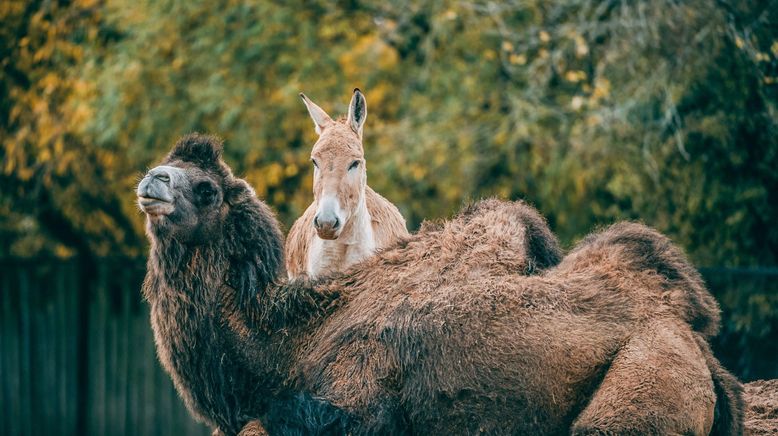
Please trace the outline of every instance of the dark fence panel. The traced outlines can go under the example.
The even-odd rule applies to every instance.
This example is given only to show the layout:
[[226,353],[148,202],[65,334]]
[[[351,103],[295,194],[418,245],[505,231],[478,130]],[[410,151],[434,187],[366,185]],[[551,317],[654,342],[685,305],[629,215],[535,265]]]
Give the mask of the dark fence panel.
[[[0,261],[0,397],[0,435],[104,435],[207,435],[210,430],[192,420],[157,360],[148,318],[148,305],[141,300],[140,289],[144,271],[143,261],[135,260],[101,260],[95,264],[76,261]],[[714,343],[714,348],[726,367],[745,380],[778,377],[778,270],[702,269],[708,285],[721,304],[723,311],[722,333]]]
[[210,430],[192,419],[177,394],[170,379],[158,364],[148,317],[148,305],[141,300],[140,289],[144,271],[142,262],[105,260],[93,265],[84,265],[77,261],[59,262],[6,262],[0,265],[0,377],[2,384],[0,395],[0,435],[174,435],[208,435]]

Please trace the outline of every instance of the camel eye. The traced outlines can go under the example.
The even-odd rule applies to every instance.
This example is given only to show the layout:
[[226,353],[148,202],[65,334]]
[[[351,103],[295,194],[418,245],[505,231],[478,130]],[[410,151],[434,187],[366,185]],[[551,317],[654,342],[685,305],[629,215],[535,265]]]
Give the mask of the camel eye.
[[215,198],[217,193],[216,189],[213,184],[207,181],[203,181],[196,185],[194,191],[198,204],[202,205],[206,205],[212,203]]
[[348,168],[348,171],[350,171],[358,167],[360,162],[359,160],[356,160],[352,162]]

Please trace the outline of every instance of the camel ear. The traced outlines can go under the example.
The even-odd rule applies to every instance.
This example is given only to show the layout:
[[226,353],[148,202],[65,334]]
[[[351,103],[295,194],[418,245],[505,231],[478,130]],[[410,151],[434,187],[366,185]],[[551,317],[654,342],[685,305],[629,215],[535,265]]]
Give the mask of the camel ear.
[[363,127],[367,116],[366,101],[364,96],[358,88],[355,88],[349,107],[347,120],[348,120],[349,125],[359,137],[361,140],[363,131]]
[[223,143],[220,138],[212,135],[204,135],[197,133],[193,133],[183,137],[177,142],[168,156],[167,161],[178,160],[191,162],[202,167],[207,167],[213,165],[218,165],[222,155]]
[[314,103],[306,96],[301,92],[299,95],[308,110],[309,114],[314,122],[315,128],[316,133],[320,135],[325,127],[333,121],[328,114],[324,110]]

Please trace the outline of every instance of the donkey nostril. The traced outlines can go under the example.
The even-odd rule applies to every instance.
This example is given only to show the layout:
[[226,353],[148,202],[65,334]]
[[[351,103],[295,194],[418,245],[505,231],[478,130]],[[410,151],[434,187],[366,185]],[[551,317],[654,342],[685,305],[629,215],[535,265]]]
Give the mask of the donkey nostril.
[[339,228],[339,224],[340,224],[339,220],[336,216],[335,221],[333,227],[333,229],[337,229]]
[[318,222],[318,215],[314,217],[314,226],[317,228],[321,227],[320,226]]

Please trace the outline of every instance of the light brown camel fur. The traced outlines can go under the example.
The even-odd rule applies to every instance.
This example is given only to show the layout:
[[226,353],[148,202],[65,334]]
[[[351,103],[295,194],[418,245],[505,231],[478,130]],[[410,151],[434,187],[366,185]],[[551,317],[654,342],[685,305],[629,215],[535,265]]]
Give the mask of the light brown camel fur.
[[745,434],[754,436],[771,435],[778,435],[778,379],[771,380],[760,380],[748,383],[744,385],[744,398],[746,403],[745,420]]
[[271,434],[316,433],[460,434],[467,433],[533,434],[737,434],[742,432],[741,386],[714,359],[706,341],[718,330],[718,306],[684,256],[666,237],[640,224],[621,223],[589,236],[556,265],[527,276],[527,265],[543,263],[501,258],[501,233],[467,242],[480,216],[496,209],[474,206],[460,216],[463,225],[443,223],[426,227],[342,273],[319,281],[279,281],[282,243],[276,219],[245,182],[235,177],[221,159],[221,144],[211,137],[190,136],[181,140],[160,166],[151,170],[138,187],[139,202],[146,213],[151,250],[144,290],[152,309],[152,323],[160,359],[193,414],[228,435],[257,420]]
[[314,168],[313,185],[314,201],[292,227],[286,241],[286,269],[290,278],[305,276],[313,278],[343,270],[407,235],[405,220],[397,208],[367,185],[367,171],[362,140],[362,134],[367,115],[366,101],[362,93],[355,88],[346,118],[333,121],[327,113],[301,93],[301,97],[309,112],[319,137],[312,150],[311,159]]

